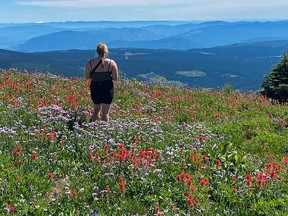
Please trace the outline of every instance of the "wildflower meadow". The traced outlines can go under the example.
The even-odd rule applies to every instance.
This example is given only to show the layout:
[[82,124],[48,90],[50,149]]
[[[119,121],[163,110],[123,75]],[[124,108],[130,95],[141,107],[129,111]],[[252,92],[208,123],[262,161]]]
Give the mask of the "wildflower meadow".
[[22,72],[12,69],[8,71],[2,70],[0,76],[0,215],[135,215],[286,215],[288,209],[288,104],[280,104],[257,94],[237,91],[228,86],[220,90],[171,87],[158,84],[153,85],[135,80],[119,80],[115,87],[115,97],[111,109],[109,122],[90,122],[92,104],[83,78],[67,78],[53,75],[30,72]]

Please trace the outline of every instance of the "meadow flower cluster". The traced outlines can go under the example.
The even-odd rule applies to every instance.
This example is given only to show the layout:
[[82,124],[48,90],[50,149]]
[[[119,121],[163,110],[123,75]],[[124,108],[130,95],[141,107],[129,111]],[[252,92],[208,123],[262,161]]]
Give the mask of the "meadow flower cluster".
[[68,79],[48,74],[12,71],[1,71],[0,78],[0,214],[33,215],[220,215],[264,215],[273,214],[284,215],[288,210],[288,153],[288,135],[287,131],[288,111],[287,103],[280,105],[254,93],[229,92],[200,89],[185,89],[155,85],[129,80],[120,80],[116,86],[116,93],[109,122],[90,122],[92,104],[83,79],[79,78]]

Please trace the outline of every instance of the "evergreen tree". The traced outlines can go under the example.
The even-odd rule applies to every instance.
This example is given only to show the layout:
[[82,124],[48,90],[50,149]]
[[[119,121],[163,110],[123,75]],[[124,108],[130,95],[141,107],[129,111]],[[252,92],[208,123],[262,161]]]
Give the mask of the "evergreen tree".
[[270,72],[265,78],[262,84],[262,88],[261,93],[266,96],[273,99],[277,100],[281,103],[283,103],[288,102],[288,53],[285,52],[282,59],[280,61]]

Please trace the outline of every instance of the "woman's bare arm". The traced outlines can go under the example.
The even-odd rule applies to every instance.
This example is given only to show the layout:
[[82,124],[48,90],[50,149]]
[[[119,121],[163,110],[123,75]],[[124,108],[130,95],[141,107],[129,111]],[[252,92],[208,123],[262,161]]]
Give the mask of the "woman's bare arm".
[[116,62],[112,60],[111,62],[112,66],[112,80],[117,81],[118,79],[118,67],[116,63],[114,63]]
[[91,61],[88,61],[86,65],[85,71],[85,75],[86,79],[90,79],[91,77],[91,70],[89,62]]

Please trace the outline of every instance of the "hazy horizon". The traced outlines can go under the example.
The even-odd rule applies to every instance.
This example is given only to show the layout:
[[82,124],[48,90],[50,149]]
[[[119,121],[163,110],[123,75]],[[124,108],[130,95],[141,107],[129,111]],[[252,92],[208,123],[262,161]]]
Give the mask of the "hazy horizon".
[[229,23],[238,22],[269,22],[288,21],[288,17],[287,19],[240,19],[220,20],[75,20],[55,21],[42,21],[32,22],[34,21],[28,22],[1,22],[0,20],[0,24],[8,25],[21,24],[39,24],[60,23],[79,22],[84,22],[82,23],[89,22],[136,22],[175,22],[175,25],[177,22],[182,23],[195,23],[214,22],[225,22]]

